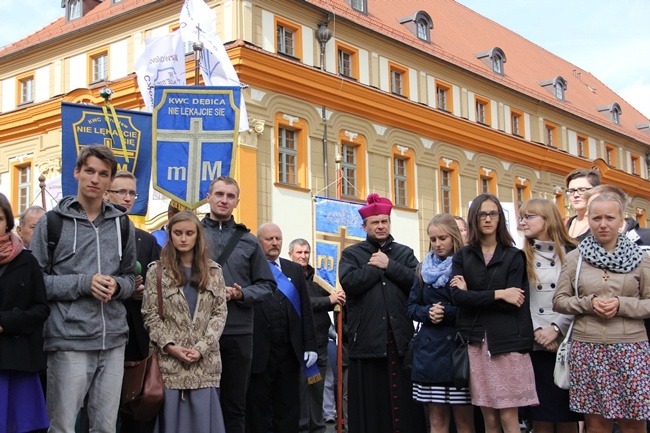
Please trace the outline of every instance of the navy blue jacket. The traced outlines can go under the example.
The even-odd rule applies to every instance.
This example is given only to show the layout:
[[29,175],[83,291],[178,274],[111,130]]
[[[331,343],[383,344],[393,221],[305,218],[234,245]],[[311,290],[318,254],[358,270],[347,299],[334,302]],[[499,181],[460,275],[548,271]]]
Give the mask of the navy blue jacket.
[[[455,341],[455,324],[457,312],[457,307],[453,304],[449,284],[443,287],[435,288],[428,283],[423,286],[424,297],[421,293],[420,278],[416,277],[407,302],[407,314],[410,319],[423,323],[413,342],[412,381],[423,383],[444,383],[452,381],[451,372],[451,355],[458,345]],[[429,317],[429,310],[432,305],[439,302],[444,306],[444,314],[442,322],[433,325]]]

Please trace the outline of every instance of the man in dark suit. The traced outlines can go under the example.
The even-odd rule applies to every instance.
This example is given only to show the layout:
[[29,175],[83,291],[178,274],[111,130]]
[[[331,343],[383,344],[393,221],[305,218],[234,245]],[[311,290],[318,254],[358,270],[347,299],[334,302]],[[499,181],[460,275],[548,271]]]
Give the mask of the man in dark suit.
[[[137,262],[141,265],[136,267],[135,290],[131,298],[123,302],[127,312],[127,321],[129,328],[129,338],[125,350],[125,361],[138,361],[146,358],[148,354],[149,336],[143,325],[143,320],[141,312],[142,300],[147,269],[148,264],[160,258],[160,248],[154,236],[143,230],[135,228]],[[132,173],[122,170],[118,170],[112,183],[105,193],[105,199],[111,203],[123,206],[129,214],[137,197],[136,178]],[[139,422],[135,420],[128,414],[122,414],[120,423],[121,432],[138,433],[147,433],[152,431],[154,422]]]
[[[246,433],[269,433],[269,419],[274,433],[297,433],[300,413],[299,384],[300,369],[304,367],[308,372],[308,377],[318,375],[318,370],[315,365],[317,358],[317,348],[313,315],[306,285],[306,281],[301,266],[289,260],[279,258],[282,247],[282,232],[276,224],[266,223],[259,227],[257,237],[278,285],[278,289],[270,299],[255,305],[253,341],[253,356],[250,385],[247,397]],[[315,374],[309,370],[315,366]]]
[[304,373],[300,374],[300,399],[301,409],[299,429],[300,433],[324,433],[326,429],[325,421],[323,416],[324,386],[328,357],[329,330],[332,323],[328,312],[334,309],[335,305],[345,305],[345,293],[342,289],[330,293],[323,287],[314,281],[315,270],[310,264],[311,249],[308,241],[301,238],[293,240],[289,245],[288,254],[291,260],[301,266],[307,281],[307,287],[314,318],[318,355],[317,364],[322,380],[309,384]]

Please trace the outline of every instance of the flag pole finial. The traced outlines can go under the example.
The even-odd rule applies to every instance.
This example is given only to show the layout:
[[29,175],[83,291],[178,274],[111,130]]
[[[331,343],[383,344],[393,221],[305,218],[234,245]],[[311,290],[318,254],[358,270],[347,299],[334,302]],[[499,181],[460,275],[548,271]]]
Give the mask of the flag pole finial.
[[195,86],[199,85],[200,66],[201,57],[204,46],[202,42],[198,41],[193,43],[193,48],[195,55]]

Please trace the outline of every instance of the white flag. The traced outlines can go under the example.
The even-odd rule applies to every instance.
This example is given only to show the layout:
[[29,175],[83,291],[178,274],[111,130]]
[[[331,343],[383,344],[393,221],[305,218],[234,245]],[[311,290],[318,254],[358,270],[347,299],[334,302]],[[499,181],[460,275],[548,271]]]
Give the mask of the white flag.
[[[204,47],[200,61],[203,80],[207,86],[234,86],[241,85],[240,81],[222,42],[216,32],[216,13],[202,0],[185,0],[179,19],[181,35],[184,42],[202,42]],[[239,131],[249,130],[248,116],[242,91],[240,101],[240,114]]]
[[138,83],[147,111],[152,113],[154,101],[154,86],[171,85],[186,85],[185,52],[180,33],[178,30],[170,34],[158,37],[148,38],[145,42],[145,50],[135,62],[134,66],[137,76]]

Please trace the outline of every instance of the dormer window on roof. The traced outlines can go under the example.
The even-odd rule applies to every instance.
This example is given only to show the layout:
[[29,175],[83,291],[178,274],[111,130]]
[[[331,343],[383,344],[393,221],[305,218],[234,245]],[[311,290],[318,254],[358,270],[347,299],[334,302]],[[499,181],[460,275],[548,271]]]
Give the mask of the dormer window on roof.
[[646,123],[635,125],[635,127],[641,131],[648,133],[650,133],[650,122],[646,122]]
[[476,58],[482,61],[486,66],[491,68],[493,72],[501,75],[505,75],[504,68],[504,64],[507,60],[505,54],[499,47],[495,47],[488,51],[483,52],[476,54]]
[[433,21],[427,12],[423,11],[419,11],[414,14],[400,19],[397,21],[403,25],[415,36],[419,39],[426,42],[431,42],[430,30],[433,29]]
[[83,0],[69,0],[67,4],[67,20],[70,21],[81,17],[83,8]]
[[596,108],[597,111],[603,113],[608,112],[611,121],[615,124],[620,126],[620,117],[622,114],[621,106],[617,103],[613,103],[613,104]]
[[545,81],[540,83],[540,85],[556,97],[559,101],[565,101],[565,93],[567,89],[567,82],[561,76],[557,76],[552,80]]
[[366,14],[368,13],[367,4],[367,0],[346,0],[346,2],[350,7],[356,11],[361,13]]

